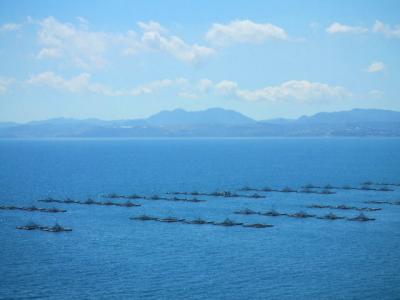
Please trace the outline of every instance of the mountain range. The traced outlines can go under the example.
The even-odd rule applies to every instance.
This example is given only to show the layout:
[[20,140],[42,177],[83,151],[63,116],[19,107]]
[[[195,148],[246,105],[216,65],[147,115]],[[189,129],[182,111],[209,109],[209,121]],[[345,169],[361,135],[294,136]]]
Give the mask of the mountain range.
[[331,112],[323,112],[310,116],[305,116],[295,119],[276,119],[257,121],[238,112],[219,108],[211,108],[203,111],[187,111],[180,109],[169,111],[162,111],[145,119],[117,120],[110,121],[95,119],[75,119],[61,118],[38,121],[32,121],[24,124],[8,122],[0,123],[0,138],[46,138],[69,137],[302,137],[325,136],[377,136],[400,137],[400,112],[387,110],[371,109],[355,109],[347,111]]

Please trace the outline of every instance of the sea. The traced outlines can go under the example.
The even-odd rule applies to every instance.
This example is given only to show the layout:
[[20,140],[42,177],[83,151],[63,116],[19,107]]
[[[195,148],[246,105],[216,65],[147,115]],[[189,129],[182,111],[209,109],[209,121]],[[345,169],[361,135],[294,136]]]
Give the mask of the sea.
[[[400,205],[392,204],[400,200],[400,185],[387,186],[393,191],[378,191],[382,183],[400,184],[400,138],[273,138],[189,139],[0,139],[0,206],[31,206],[66,209],[65,213],[50,213],[0,209],[0,299],[344,299],[400,299]],[[130,200],[142,206],[131,207],[38,202],[45,198],[123,202],[127,199],[106,199],[107,194],[158,196],[162,198],[173,198],[172,192],[195,192],[202,193],[225,191],[237,193],[240,197],[195,196],[205,202],[192,202],[138,199]],[[278,190],[288,187],[299,191],[303,185],[361,187],[366,181],[372,189],[332,189],[333,194],[267,192],[257,191],[263,198],[247,198],[255,191],[240,191],[243,186],[259,189],[266,187]],[[129,219],[144,214],[163,218],[170,217],[189,220],[200,218],[216,223],[227,219],[247,224],[264,223],[274,227],[260,228],[188,224],[184,222],[170,223]],[[322,216],[331,212],[346,219],[332,220],[283,216],[243,215],[234,213],[247,208],[259,212],[274,210],[288,215],[300,212]],[[355,217],[361,212],[353,209],[309,208],[312,204],[382,208],[378,211],[364,211],[365,216],[376,220],[366,222],[350,221],[346,218]],[[50,227],[56,223],[73,230],[69,232],[52,232],[15,229],[31,222]],[[382,201],[390,203],[371,204],[367,201]],[[178,198],[194,198],[190,194]]]

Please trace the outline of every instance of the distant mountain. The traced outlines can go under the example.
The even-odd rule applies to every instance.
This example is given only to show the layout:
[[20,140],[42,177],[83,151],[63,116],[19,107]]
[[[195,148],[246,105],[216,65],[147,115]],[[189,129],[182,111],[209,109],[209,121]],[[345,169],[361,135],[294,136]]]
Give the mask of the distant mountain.
[[371,109],[354,109],[349,111],[331,112],[324,112],[318,113],[312,116],[305,116],[301,117],[296,121],[299,123],[332,123],[336,124],[341,123],[355,123],[378,122],[380,123],[385,122],[400,122],[400,112],[387,110]]
[[0,122],[0,128],[8,128],[10,127],[17,126],[20,124],[13,122]]
[[193,111],[189,112],[182,109],[178,109],[171,111],[162,111],[148,118],[146,121],[148,124],[161,126],[160,125],[166,126],[169,125],[215,125],[237,125],[250,124],[256,122],[256,121],[242,114],[232,110],[228,110],[219,108],[212,108],[202,111]]
[[260,121],[256,121],[235,111],[218,108],[214,108],[202,111],[186,111],[181,109],[160,112],[146,119],[118,120],[108,121],[96,119],[85,119],[79,120],[62,118],[31,122],[23,124],[11,123],[0,123],[0,138],[38,138],[61,137],[301,137],[324,136],[387,136],[400,137],[400,112],[374,109],[356,109],[348,111],[318,113],[312,116],[304,116],[297,119],[276,119]]

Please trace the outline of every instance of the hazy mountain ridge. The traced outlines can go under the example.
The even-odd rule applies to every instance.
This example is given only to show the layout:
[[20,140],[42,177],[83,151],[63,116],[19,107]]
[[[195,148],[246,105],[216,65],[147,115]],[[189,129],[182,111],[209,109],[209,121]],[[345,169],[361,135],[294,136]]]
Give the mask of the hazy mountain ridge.
[[202,111],[193,111],[189,112],[181,109],[160,112],[146,119],[118,120],[108,121],[96,119],[77,119],[61,118],[30,122],[23,124],[19,124],[11,122],[0,123],[0,138],[35,138],[58,137],[269,137],[286,136],[290,137],[313,136],[400,136],[400,112],[387,110],[369,109],[354,109],[349,111],[331,112],[323,112],[310,116],[304,116],[297,119],[277,119],[256,121],[236,111],[217,108]]

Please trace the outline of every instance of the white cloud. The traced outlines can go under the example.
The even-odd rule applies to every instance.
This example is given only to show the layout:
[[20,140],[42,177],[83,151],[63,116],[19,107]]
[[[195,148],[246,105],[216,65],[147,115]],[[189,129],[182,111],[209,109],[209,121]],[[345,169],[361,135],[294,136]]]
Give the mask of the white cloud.
[[371,63],[369,67],[366,70],[367,72],[372,73],[380,72],[384,70],[385,68],[385,66],[383,62],[374,62],[372,63]]
[[203,95],[210,93],[217,97],[224,96],[231,97],[247,101],[266,101],[270,102],[293,101],[303,102],[312,101],[321,101],[344,98],[352,94],[344,88],[339,86],[332,86],[325,83],[313,82],[302,80],[295,80],[287,81],[279,85],[266,87],[252,90],[241,88],[237,82],[228,80],[223,80],[215,83],[208,79],[203,79],[189,84],[183,92],[187,95],[196,95],[191,98],[199,98]]
[[378,99],[382,98],[384,93],[382,91],[378,90],[370,90],[368,93],[368,95],[372,98]]
[[56,89],[62,90],[73,93],[79,93],[86,92],[104,95],[107,96],[118,96],[123,95],[123,92],[113,89],[102,84],[96,83],[91,83],[91,75],[87,73],[82,73],[74,77],[67,79],[50,71],[45,72],[41,73],[31,76],[25,83],[38,86],[47,86]]
[[[178,96],[189,99],[195,99],[200,98],[206,94],[211,94],[217,97],[226,96],[248,101],[263,101],[272,102],[293,101],[302,102],[322,100],[323,101],[335,99],[342,99],[352,94],[341,86],[332,86],[324,83],[312,82],[304,80],[293,80],[284,82],[279,85],[250,90],[241,88],[235,81],[223,80],[215,83],[208,79],[203,79],[196,81],[190,81],[186,78],[166,79],[157,80],[142,84],[130,89],[121,90],[115,89],[100,83],[92,82],[90,73],[82,73],[74,77],[69,78],[65,78],[50,71],[31,76],[25,83],[38,86],[45,86],[73,93],[92,93],[107,96],[126,96],[135,97],[145,95],[154,94],[166,89],[173,89]],[[0,79],[0,92],[2,83]],[[371,97],[374,92],[369,92]]]
[[151,94],[161,89],[166,87],[170,87],[174,82],[173,80],[169,79],[165,79],[161,80],[157,80],[143,85],[141,85],[133,89],[130,93],[130,94],[135,96],[143,94]]
[[82,73],[74,77],[67,79],[50,71],[46,71],[32,76],[26,81],[27,84],[39,86],[45,86],[73,93],[92,93],[107,96],[138,96],[146,94],[152,94],[169,87],[178,87],[182,85],[184,80],[183,78],[171,79],[165,79],[153,81],[145,84],[139,85],[132,89],[128,90],[117,90],[103,84],[94,82],[91,81],[91,75],[87,73]]
[[288,100],[293,100],[302,102],[316,100],[323,100],[347,96],[350,94],[345,89],[339,86],[331,86],[324,83],[312,82],[304,80],[292,80],[283,83],[277,86],[269,86],[261,89],[253,90],[239,90],[236,92],[237,96],[245,100],[252,101],[270,101],[272,102]]
[[38,32],[39,42],[43,47],[39,52],[37,56],[41,59],[47,58],[58,59],[64,59],[78,67],[88,70],[103,68],[107,63],[106,57],[114,49],[119,49],[119,52],[124,55],[134,55],[148,51],[157,51],[164,52],[184,62],[195,64],[199,62],[203,59],[214,54],[215,50],[211,48],[194,44],[189,44],[179,37],[167,33],[169,32],[158,23],[153,21],[147,22],[139,22],[138,25],[141,29],[142,33],[138,35],[135,31],[130,30],[125,33],[109,33],[90,31],[88,28],[88,23],[85,19],[79,18],[80,26],[78,27],[72,24],[60,22],[53,17],[50,17],[38,22],[40,27]]
[[211,80],[207,79],[202,79],[198,81],[197,88],[200,92],[205,93],[209,92],[213,86],[213,82]]
[[21,29],[22,25],[23,24],[11,23],[7,23],[0,26],[0,32],[6,32],[17,31]]
[[148,31],[155,32],[165,33],[169,31],[157,22],[153,21],[148,21],[150,22],[138,22],[138,25],[143,31],[148,32]]
[[141,37],[141,41],[144,47],[155,50],[160,50],[165,52],[180,60],[190,63],[194,64],[198,63],[203,59],[214,54],[215,50],[211,48],[195,44],[191,45],[187,43],[177,36],[171,35],[166,34],[166,30],[159,24],[153,21],[149,22],[150,23],[139,22],[139,26],[144,31]]
[[224,94],[228,94],[236,92],[238,89],[238,85],[236,82],[227,80],[223,80],[213,86],[218,93]]
[[44,47],[40,51],[38,55],[39,58],[60,58],[62,57],[76,65],[85,69],[102,68],[106,64],[105,55],[110,42],[110,36],[101,32],[92,32],[84,28],[80,28],[68,23],[62,23],[52,17],[49,17],[39,22],[40,28],[38,32],[39,41]]
[[90,78],[90,74],[86,73],[83,73],[75,77],[69,78],[71,79],[66,79],[61,76],[55,74],[55,73],[48,71],[31,76],[29,80],[27,80],[27,84],[38,85],[38,86],[43,85],[48,86],[53,88],[66,90],[72,92],[79,92],[87,89],[90,84],[89,82]]
[[62,52],[60,48],[42,48],[39,52],[37,56],[38,59],[54,58],[58,58],[62,57]]
[[198,99],[199,97],[199,95],[193,92],[189,92],[183,91],[184,92],[179,92],[179,97],[187,99]]
[[339,33],[354,33],[352,34],[364,33],[368,31],[368,29],[364,27],[356,26],[352,26],[341,24],[336,22],[332,24],[326,29],[327,32],[332,34]]
[[115,40],[117,44],[121,45],[121,53],[124,55],[130,56],[132,55],[136,55],[149,49],[147,49],[147,48],[140,39],[140,37],[136,32],[132,30],[128,30],[125,34],[121,34],[117,35],[116,36]]
[[212,43],[219,46],[224,46],[235,43],[260,43],[270,39],[277,39],[284,40],[288,38],[288,36],[284,29],[275,25],[268,23],[256,23],[249,20],[236,20],[226,24],[214,23],[206,34],[206,39]]
[[14,79],[10,78],[0,77],[0,93],[3,93],[7,91],[9,87],[14,81]]
[[385,37],[390,38],[400,38],[400,25],[397,25],[393,27],[384,23],[380,21],[376,21],[373,26],[373,29],[372,29],[374,33],[379,33],[384,35]]

